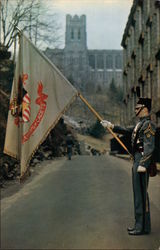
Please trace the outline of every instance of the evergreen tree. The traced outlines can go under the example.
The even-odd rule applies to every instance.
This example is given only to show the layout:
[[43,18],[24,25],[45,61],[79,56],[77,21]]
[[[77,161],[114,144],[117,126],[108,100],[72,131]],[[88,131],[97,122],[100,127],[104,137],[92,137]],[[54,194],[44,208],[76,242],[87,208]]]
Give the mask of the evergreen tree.
[[90,135],[94,136],[96,138],[101,138],[105,135],[106,131],[106,129],[104,129],[104,127],[100,124],[101,123],[97,120],[95,124],[91,127],[90,131]]
[[112,80],[110,84],[109,89],[111,93],[111,94],[115,95],[117,92],[117,88],[113,77]]
[[123,91],[122,87],[119,86],[119,87],[116,86],[115,81],[113,78],[110,84],[109,89],[110,95],[113,100],[118,103],[121,102],[122,102],[123,96]]

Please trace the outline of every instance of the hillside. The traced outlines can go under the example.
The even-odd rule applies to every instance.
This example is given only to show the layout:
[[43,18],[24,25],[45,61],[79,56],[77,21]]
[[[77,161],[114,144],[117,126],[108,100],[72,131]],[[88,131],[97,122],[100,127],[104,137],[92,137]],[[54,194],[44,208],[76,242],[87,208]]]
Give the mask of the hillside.
[[[112,91],[109,87],[104,89],[105,90],[98,93],[87,94],[87,93],[82,94],[83,96],[88,102],[97,112],[103,119],[107,119],[113,123],[119,124],[121,122],[122,110],[122,103],[121,98],[122,93],[121,92],[122,90],[118,88],[116,90],[117,92]],[[82,101],[79,97],[72,105],[68,111],[67,114],[72,117],[74,117],[75,120],[79,121],[81,120],[88,125],[94,124],[97,118],[95,116]]]

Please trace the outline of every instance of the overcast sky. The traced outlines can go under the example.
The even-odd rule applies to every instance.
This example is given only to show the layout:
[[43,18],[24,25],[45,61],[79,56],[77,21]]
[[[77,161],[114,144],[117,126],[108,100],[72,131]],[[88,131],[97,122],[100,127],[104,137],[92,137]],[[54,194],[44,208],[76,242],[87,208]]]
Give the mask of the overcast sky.
[[60,24],[61,22],[62,29],[63,39],[62,37],[63,42],[61,47],[64,47],[65,19],[67,14],[75,15],[75,14],[79,15],[86,14],[87,38],[87,43],[88,49],[121,49],[121,42],[124,30],[133,1],[134,0],[48,0],[48,4],[50,8],[53,8],[54,13],[57,13]]

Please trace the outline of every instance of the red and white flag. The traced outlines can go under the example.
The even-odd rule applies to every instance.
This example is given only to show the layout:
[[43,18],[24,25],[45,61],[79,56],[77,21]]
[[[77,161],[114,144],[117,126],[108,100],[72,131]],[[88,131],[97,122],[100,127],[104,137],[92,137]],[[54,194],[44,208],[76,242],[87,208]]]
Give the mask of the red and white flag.
[[24,34],[20,34],[20,40],[19,53],[16,65],[15,73],[12,88],[6,133],[4,152],[5,153],[19,159],[21,164],[21,178],[24,175],[29,165],[30,160],[39,146],[45,139],[50,131],[56,124],[65,111],[76,97],[78,93],[76,89],[71,84],[51,62],[38,50]]

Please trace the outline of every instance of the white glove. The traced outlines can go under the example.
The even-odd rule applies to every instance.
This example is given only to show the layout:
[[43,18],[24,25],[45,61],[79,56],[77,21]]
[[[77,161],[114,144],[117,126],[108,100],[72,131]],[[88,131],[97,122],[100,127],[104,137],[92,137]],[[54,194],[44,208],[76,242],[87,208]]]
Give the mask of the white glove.
[[103,120],[100,122],[101,124],[104,128],[108,128],[113,129],[114,128],[114,124],[113,124],[110,122],[106,120]]
[[146,168],[142,166],[138,166],[137,171],[137,172],[142,173],[146,172]]

